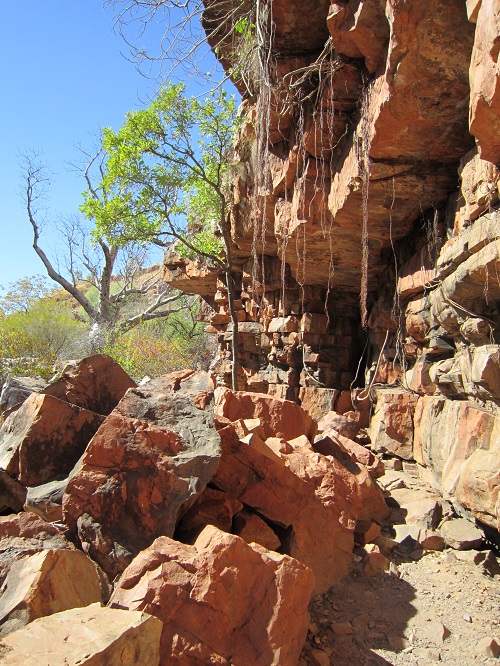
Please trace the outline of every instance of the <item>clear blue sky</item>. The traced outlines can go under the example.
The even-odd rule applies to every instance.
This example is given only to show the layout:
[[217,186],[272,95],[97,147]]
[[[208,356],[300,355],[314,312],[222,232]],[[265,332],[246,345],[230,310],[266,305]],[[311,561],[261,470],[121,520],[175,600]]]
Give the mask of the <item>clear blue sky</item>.
[[[18,154],[27,149],[41,150],[53,176],[47,204],[53,213],[64,215],[76,212],[81,201],[83,182],[73,173],[69,171],[66,162],[78,160],[79,154],[76,145],[91,146],[95,135],[102,126],[119,127],[127,111],[138,107],[154,93],[154,85],[138,73],[133,65],[120,54],[126,52],[126,44],[112,31],[114,15],[110,10],[103,10],[102,0],[0,0],[0,86],[2,102],[0,106],[0,286],[5,286],[21,277],[44,273],[44,268],[31,246],[32,234],[20,194],[21,184]],[[58,240],[50,235],[46,237],[46,245],[54,247]],[[155,39],[155,26],[148,39]]]

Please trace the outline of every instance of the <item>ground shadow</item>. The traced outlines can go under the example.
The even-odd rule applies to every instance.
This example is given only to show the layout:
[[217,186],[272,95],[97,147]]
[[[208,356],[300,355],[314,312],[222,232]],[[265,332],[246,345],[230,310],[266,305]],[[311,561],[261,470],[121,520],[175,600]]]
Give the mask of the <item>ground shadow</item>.
[[[337,584],[326,594],[313,601],[311,607],[312,633],[310,630],[302,657],[306,664],[317,664],[314,655],[314,650],[323,650],[330,658],[330,663],[336,666],[380,666],[394,663],[390,657],[391,653],[395,654],[400,652],[405,648],[406,630],[410,619],[417,613],[412,603],[416,596],[415,588],[403,579],[387,573],[370,578],[362,573],[361,566],[357,564],[350,576]],[[384,656],[377,654],[376,650],[384,650]]]

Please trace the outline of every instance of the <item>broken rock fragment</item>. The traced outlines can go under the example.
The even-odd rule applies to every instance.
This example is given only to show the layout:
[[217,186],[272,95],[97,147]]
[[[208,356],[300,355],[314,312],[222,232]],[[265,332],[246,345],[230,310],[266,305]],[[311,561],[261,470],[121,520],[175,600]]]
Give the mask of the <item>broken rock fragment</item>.
[[44,550],[25,557],[12,564],[0,590],[0,635],[5,635],[22,627],[35,619],[75,607],[86,606],[92,603],[101,601],[101,595],[99,579],[95,564],[83,553],[77,550],[60,550]]
[[27,398],[34,392],[39,392],[45,388],[46,382],[40,379],[28,377],[19,377],[11,376],[6,379],[3,385],[0,395],[0,424],[4,421],[10,413],[18,409]]
[[128,389],[137,386],[117,362],[106,354],[97,354],[85,358],[77,362],[70,362],[63,370],[59,378],[47,386],[44,393],[101,415],[108,415],[118,403]]
[[49,522],[62,521],[62,499],[68,483],[68,478],[52,481],[41,485],[28,488],[26,497],[25,510],[36,514],[40,516],[45,520]]
[[110,607],[144,611],[155,615],[162,620],[161,664],[235,664],[239,666],[296,665],[308,627],[308,605],[314,582],[312,571],[292,558],[274,553],[210,526],[205,528],[193,545],[180,544],[167,537],[160,537],[146,550],[140,553],[124,573],[109,603]]
[[233,532],[241,537],[248,543],[256,543],[270,550],[277,550],[281,544],[280,540],[276,534],[263,519],[256,514],[246,509],[242,509],[235,517],[233,524]]
[[228,389],[218,388],[215,392],[214,417],[222,425],[242,419],[260,419],[264,432],[265,438],[272,437],[281,437],[286,440],[292,440],[300,435],[313,436],[316,429],[316,425],[308,413],[299,406],[291,401],[273,397],[268,395],[243,392],[234,392]]
[[360,425],[355,419],[349,418],[332,410],[322,417],[318,422],[318,430],[321,434],[326,431],[333,431],[337,434],[352,439],[357,435],[360,429]]
[[68,664],[96,666],[122,666],[126,664],[140,664],[146,666],[159,666],[159,645],[162,627],[160,621],[154,617],[138,612],[104,608],[95,603],[83,608],[76,608],[35,620],[22,629],[4,637],[0,643],[0,661],[5,666],[40,666],[45,663],[54,666],[64,666]]
[[207,525],[213,525],[226,532],[230,533],[234,515],[240,511],[243,507],[242,503],[230,495],[217,489],[207,487],[199,496],[189,509],[182,517],[178,525],[177,529],[180,534],[185,534],[197,530],[199,530]]
[[56,477],[69,473],[84,451],[88,443],[103,421],[103,416],[50,396],[34,393],[25,401],[21,407],[7,418],[0,431],[0,466],[11,474],[19,476],[19,481],[26,486],[39,485],[52,480]]
[[480,548],[484,537],[483,532],[472,523],[463,518],[456,519],[444,522],[441,528],[442,534],[448,546],[456,550],[467,550]]
[[356,477],[337,461],[306,449],[283,455],[283,460],[275,461],[254,448],[242,443],[233,427],[229,425],[221,430],[222,457],[213,481],[218,487],[232,495],[270,522],[278,525],[287,532],[287,552],[311,568],[316,576],[315,592],[319,593],[328,589],[334,581],[347,574],[352,557],[354,525],[361,508],[360,490]]
[[357,462],[366,467],[374,479],[379,478],[384,475],[385,471],[384,464],[381,459],[359,443],[337,433],[333,430],[328,430],[316,436],[313,447],[315,451],[328,455],[332,455],[341,461],[344,460],[350,460]]
[[0,585],[2,584],[12,565],[17,561],[35,553],[48,549],[55,550],[64,549],[75,550],[74,546],[65,537],[62,530],[55,525],[46,522],[34,513],[23,513],[0,517]]
[[374,451],[382,453],[390,453],[406,460],[413,460],[413,438],[414,426],[413,417],[417,400],[415,395],[401,389],[375,389],[376,401],[375,412],[371,420],[369,433]]

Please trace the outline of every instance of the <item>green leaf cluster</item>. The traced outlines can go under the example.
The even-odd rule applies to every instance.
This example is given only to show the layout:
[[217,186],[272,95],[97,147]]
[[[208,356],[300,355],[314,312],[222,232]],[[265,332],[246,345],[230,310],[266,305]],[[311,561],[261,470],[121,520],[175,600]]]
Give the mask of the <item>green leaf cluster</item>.
[[48,379],[53,373],[53,365],[61,356],[70,357],[81,354],[80,345],[86,343],[88,326],[75,319],[70,308],[50,297],[32,301],[28,311],[17,311],[0,319],[0,374],[2,378],[7,373],[22,375],[25,374],[38,375]]
[[130,241],[149,242],[176,240],[185,245],[189,254],[221,255],[222,244],[215,235],[227,218],[228,195],[227,191],[228,152],[231,146],[237,123],[235,100],[223,91],[202,99],[186,98],[184,84],[167,84],[148,108],[128,113],[122,127],[116,132],[109,128],[103,130],[102,148],[106,156],[102,177],[97,187],[86,191],[81,211],[95,222],[95,238],[105,237],[115,244],[122,245]]

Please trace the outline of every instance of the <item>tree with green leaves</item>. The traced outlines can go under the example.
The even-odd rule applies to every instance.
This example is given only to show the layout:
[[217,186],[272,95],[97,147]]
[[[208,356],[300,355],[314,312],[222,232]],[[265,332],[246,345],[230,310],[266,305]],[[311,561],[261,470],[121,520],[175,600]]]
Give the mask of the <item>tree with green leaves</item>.
[[95,220],[95,239],[107,237],[116,248],[131,242],[150,243],[163,247],[173,247],[186,256],[203,258],[223,274],[227,289],[232,328],[232,387],[237,390],[238,352],[238,322],[234,305],[236,289],[232,254],[231,231],[232,197],[230,187],[231,147],[238,122],[235,100],[222,90],[203,99],[187,98],[183,84],[167,84],[148,108],[129,113],[122,127],[116,132],[110,129],[103,130],[102,153],[105,157],[99,183],[87,189],[81,210],[90,219]]

